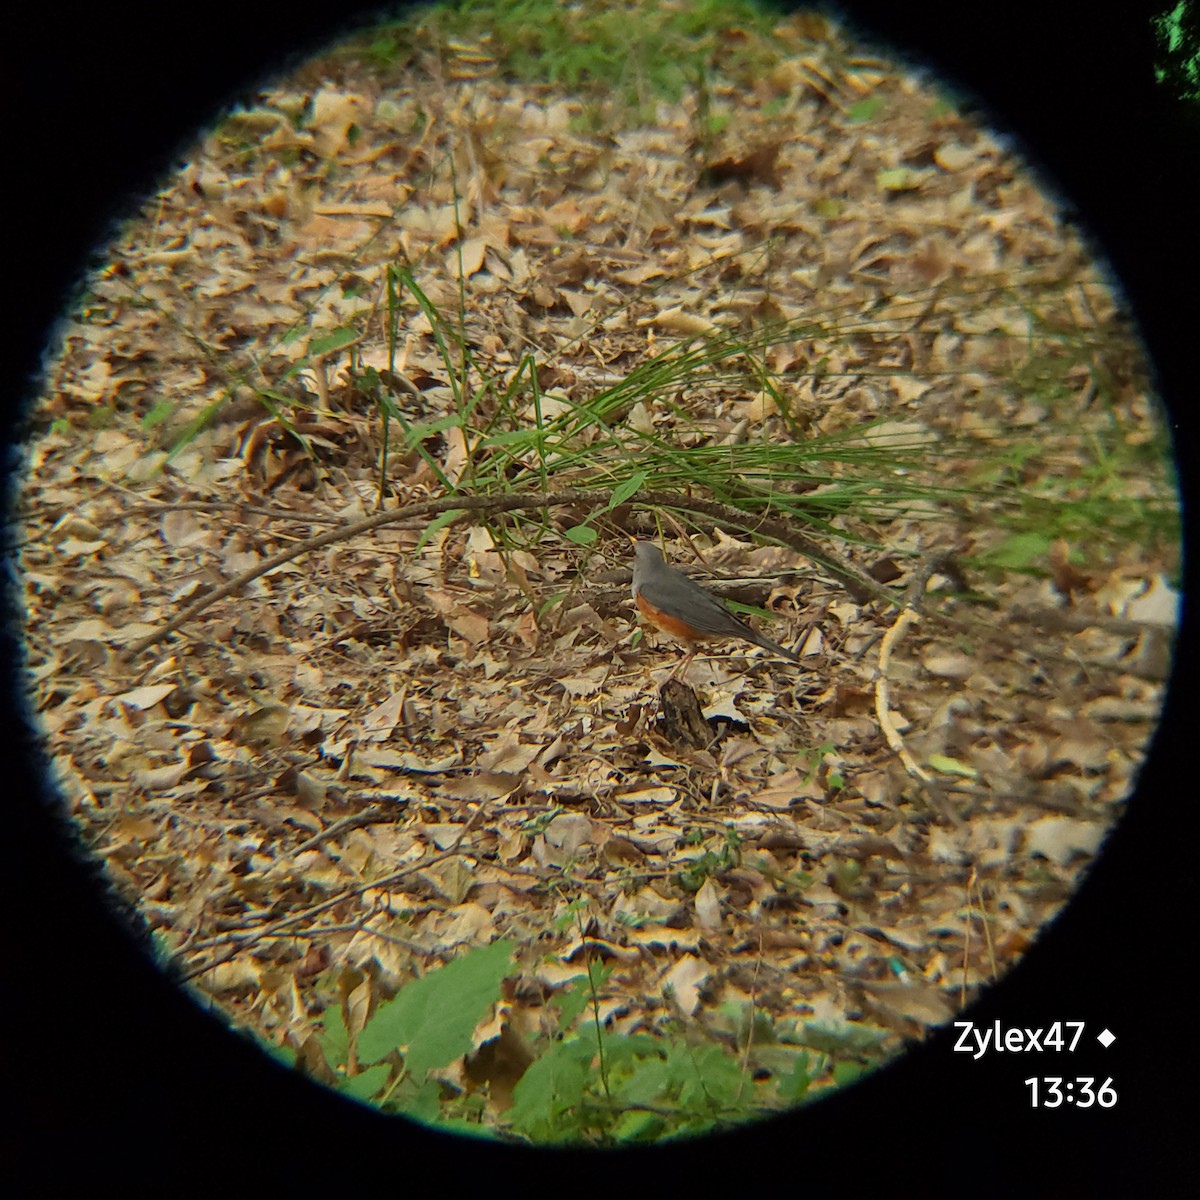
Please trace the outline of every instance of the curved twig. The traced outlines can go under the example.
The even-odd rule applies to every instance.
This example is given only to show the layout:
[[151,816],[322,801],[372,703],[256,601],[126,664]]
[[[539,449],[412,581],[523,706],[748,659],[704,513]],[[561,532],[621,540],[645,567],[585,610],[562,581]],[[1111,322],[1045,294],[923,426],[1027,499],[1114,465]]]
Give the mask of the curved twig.
[[[221,599],[237,593],[254,580],[307,553],[390,524],[447,513],[459,513],[455,520],[480,512],[501,512],[584,504],[602,512],[611,506],[611,493],[595,489],[564,489],[555,492],[513,495],[453,496],[412,503],[348,523],[294,544],[198,598],[151,633],[133,642],[120,653],[119,660],[124,663],[156,644]],[[756,516],[725,504],[668,492],[642,491],[630,500],[639,504],[677,509],[710,516],[728,525],[771,537],[819,562],[848,583],[889,604],[899,604],[899,598],[841,557],[780,521]]]
[[918,613],[910,606],[906,606],[897,620],[887,632],[881,642],[875,692],[875,703],[877,719],[888,745],[897,755],[907,771],[926,784],[932,779],[919,765],[904,745],[904,741],[891,718],[889,708],[889,685],[888,672],[892,650],[908,627],[919,621]]

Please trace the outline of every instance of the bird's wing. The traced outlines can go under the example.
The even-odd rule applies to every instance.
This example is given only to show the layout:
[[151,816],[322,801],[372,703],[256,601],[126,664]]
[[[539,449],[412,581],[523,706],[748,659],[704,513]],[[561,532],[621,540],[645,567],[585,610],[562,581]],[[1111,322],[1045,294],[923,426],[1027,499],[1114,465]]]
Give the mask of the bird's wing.
[[700,633],[717,634],[731,634],[751,629],[705,589],[682,576],[665,582],[653,581],[641,587],[642,594],[653,606],[685,621]]

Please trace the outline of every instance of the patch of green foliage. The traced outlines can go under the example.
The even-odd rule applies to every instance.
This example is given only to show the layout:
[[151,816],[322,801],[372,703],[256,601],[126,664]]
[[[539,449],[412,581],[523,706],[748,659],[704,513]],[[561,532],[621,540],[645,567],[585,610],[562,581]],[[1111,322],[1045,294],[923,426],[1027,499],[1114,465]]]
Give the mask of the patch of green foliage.
[[[363,47],[380,67],[409,55],[413,48],[431,40],[450,46],[473,43],[486,48],[506,76],[524,81],[562,85],[572,89],[636,87],[665,99],[676,100],[690,81],[689,64],[719,57],[723,68],[746,80],[760,63],[779,15],[772,7],[743,0],[695,0],[691,3],[646,5],[638,0],[613,0],[602,5],[581,3],[567,5],[555,0],[462,0],[429,9],[419,22],[396,23],[374,30]],[[737,30],[737,38],[722,38],[723,32]]]
[[1178,0],[1173,6],[1152,19],[1158,50],[1156,76],[1159,82],[1165,86],[1181,101],[1193,105],[1193,112],[1200,111],[1200,5],[1194,0]]
[[677,882],[686,893],[696,893],[709,878],[738,865],[740,861],[740,849],[743,839],[734,827],[727,826],[721,843],[714,849],[706,849],[692,859],[677,877]]
[[[501,996],[502,981],[511,970],[513,943],[500,941],[475,949],[411,982],[378,1008],[356,1039],[349,1035],[340,1006],[325,1012],[319,1045],[339,1091],[355,1100],[447,1130],[528,1142],[615,1145],[693,1136],[774,1113],[812,1098],[816,1083],[845,1085],[878,1061],[885,1033],[871,1026],[773,1021],[768,1014],[737,1003],[721,1007],[708,1024],[724,1033],[720,1039],[678,1023],[666,1034],[612,1032],[601,1019],[599,997],[611,970],[594,958],[548,1002],[542,1033],[531,1048],[536,1056],[514,1088],[512,1105],[498,1119],[490,1114],[482,1094],[461,1092],[438,1074],[472,1049],[473,1032]],[[272,1053],[295,1066],[297,1055],[288,1051]]]

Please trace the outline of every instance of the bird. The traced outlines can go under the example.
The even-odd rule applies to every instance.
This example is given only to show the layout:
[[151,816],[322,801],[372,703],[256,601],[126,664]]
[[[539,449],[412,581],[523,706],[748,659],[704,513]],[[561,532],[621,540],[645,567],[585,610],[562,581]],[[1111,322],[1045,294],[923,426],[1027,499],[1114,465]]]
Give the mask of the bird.
[[801,662],[798,655],[766,637],[733,613],[714,595],[681,572],[667,564],[657,546],[644,541],[635,541],[632,593],[636,606],[646,620],[684,645],[688,653],[671,675],[674,679],[693,658],[701,641],[722,638],[737,638],[756,645],[793,662]]

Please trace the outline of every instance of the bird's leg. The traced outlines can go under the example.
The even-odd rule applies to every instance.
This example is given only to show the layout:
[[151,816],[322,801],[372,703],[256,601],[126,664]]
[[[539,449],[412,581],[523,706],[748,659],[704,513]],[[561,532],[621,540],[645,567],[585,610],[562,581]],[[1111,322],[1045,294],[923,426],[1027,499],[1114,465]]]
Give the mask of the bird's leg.
[[683,658],[677,665],[669,677],[668,681],[678,678],[686,669],[697,653],[698,648],[695,643],[689,642],[685,644],[687,652]]

